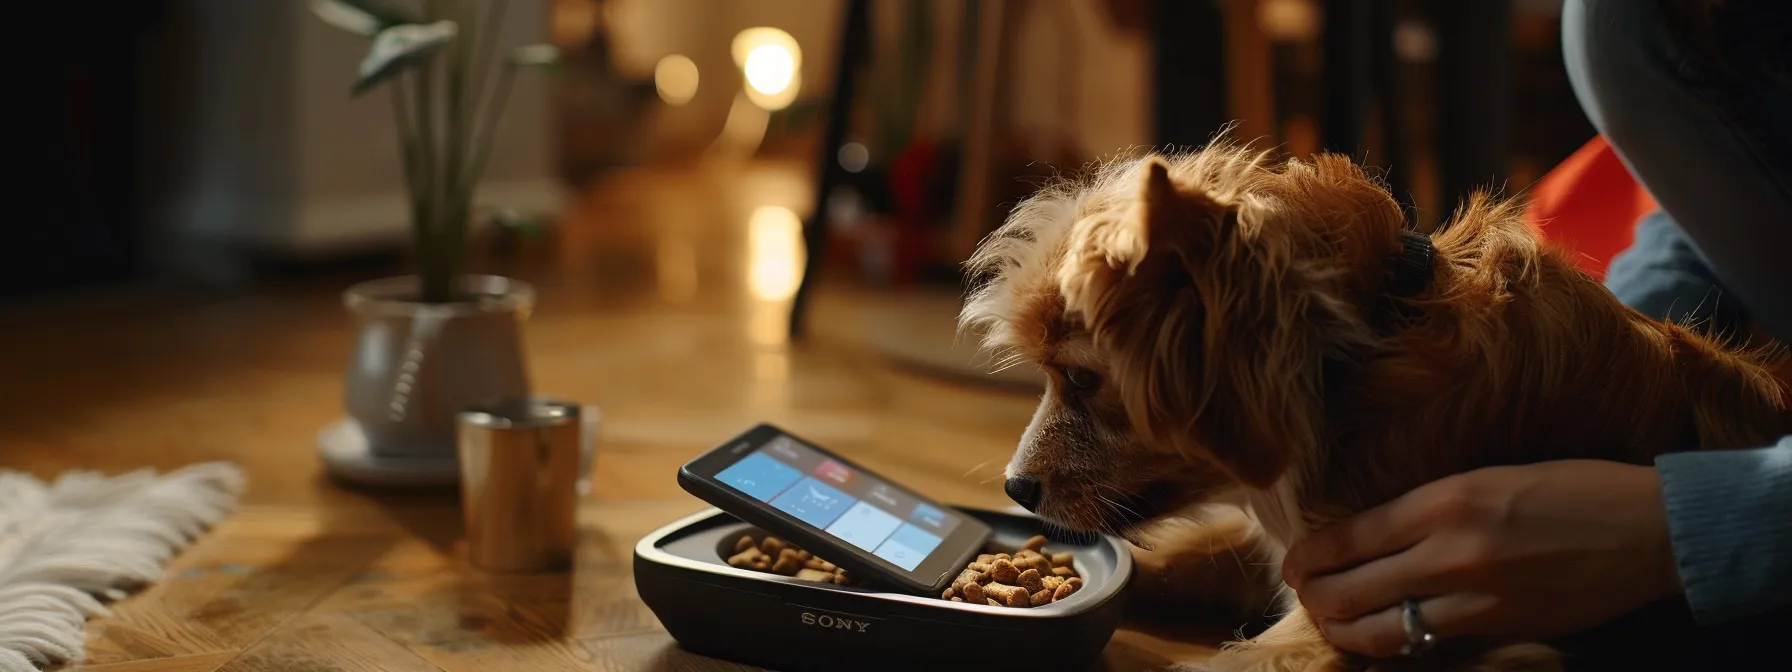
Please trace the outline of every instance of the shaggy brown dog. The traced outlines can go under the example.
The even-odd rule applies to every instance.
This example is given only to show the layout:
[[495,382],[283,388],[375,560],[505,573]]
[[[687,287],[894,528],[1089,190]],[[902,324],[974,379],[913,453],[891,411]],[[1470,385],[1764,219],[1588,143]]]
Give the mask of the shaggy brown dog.
[[[1767,350],[1734,350],[1686,327],[1658,322],[1620,304],[1604,287],[1533,236],[1513,203],[1477,196],[1431,237],[1434,259],[1411,292],[1395,292],[1390,262],[1403,260],[1404,216],[1388,192],[1345,157],[1280,162],[1223,141],[1196,153],[1112,161],[1081,180],[1064,181],[1023,202],[969,262],[981,283],[963,309],[961,325],[983,331],[985,346],[1008,354],[1008,363],[1035,362],[1049,374],[1048,388],[1009,465],[1010,494],[1045,518],[1073,529],[1109,531],[1149,547],[1156,520],[1215,516],[1215,504],[1240,504],[1260,526],[1192,525],[1143,558],[1146,569],[1201,573],[1175,557],[1237,558],[1230,577],[1262,579],[1261,589],[1221,597],[1263,603],[1283,549],[1306,533],[1441,477],[1482,467],[1569,458],[1596,458],[1643,464],[1664,451],[1758,447],[1792,430],[1785,392],[1764,366]],[[1206,666],[1216,670],[1318,670],[1375,668],[1333,649],[1297,605],[1285,617],[1251,641],[1234,643]],[[1483,646],[1446,642],[1425,665],[1459,669],[1556,669],[1557,652],[1542,644]],[[1225,580],[1169,576],[1167,581],[1213,588]]]

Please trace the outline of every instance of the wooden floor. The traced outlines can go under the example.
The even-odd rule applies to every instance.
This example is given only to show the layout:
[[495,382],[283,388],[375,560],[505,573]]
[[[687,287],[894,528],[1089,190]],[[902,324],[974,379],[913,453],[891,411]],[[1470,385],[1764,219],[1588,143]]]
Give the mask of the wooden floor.
[[[814,339],[792,345],[783,331],[798,261],[790,213],[810,201],[806,172],[795,166],[763,165],[744,170],[617,173],[579,197],[558,240],[485,265],[535,282],[542,296],[526,332],[536,390],[603,406],[605,419],[591,494],[584,504],[577,571],[541,578],[492,578],[467,569],[461,557],[457,503],[450,494],[358,492],[325,479],[314,451],[314,435],[340,413],[340,383],[354,328],[338,302],[345,284],[396,270],[292,282],[244,296],[200,299],[132,290],[56,297],[0,311],[0,464],[49,477],[78,467],[114,473],[145,467],[166,469],[208,460],[233,460],[248,470],[250,486],[240,512],[174,561],[165,580],[116,605],[116,615],[89,623],[87,669],[112,672],[234,670],[719,670],[735,666],[681,652],[635,595],[630,572],[631,546],[643,533],[703,506],[674,485],[674,469],[688,458],[758,421],[777,422],[947,502],[996,507],[1006,505],[995,478],[1031,412],[1035,397],[923,376],[889,364],[864,346],[859,327],[876,294],[835,289],[818,299]],[[1232,626],[1131,623],[1109,644],[1106,669],[1144,669],[1169,659],[1204,658]]]

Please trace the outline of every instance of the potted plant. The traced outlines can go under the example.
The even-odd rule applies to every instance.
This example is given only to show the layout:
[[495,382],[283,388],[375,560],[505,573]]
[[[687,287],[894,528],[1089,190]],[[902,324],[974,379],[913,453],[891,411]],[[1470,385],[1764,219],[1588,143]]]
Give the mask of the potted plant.
[[554,46],[538,44],[499,51],[495,42],[506,8],[505,0],[423,0],[420,12],[374,0],[311,0],[312,13],[334,26],[371,39],[350,95],[359,96],[383,87],[390,98],[399,138],[417,273],[356,284],[345,292],[345,303],[360,324],[345,383],[346,419],[320,438],[320,450],[334,472],[363,479],[456,479],[454,416],[466,406],[495,397],[529,394],[529,387],[520,340],[520,324],[533,308],[533,288],[512,278],[464,273],[469,221],[474,215],[473,199],[517,70],[553,64],[559,57]]

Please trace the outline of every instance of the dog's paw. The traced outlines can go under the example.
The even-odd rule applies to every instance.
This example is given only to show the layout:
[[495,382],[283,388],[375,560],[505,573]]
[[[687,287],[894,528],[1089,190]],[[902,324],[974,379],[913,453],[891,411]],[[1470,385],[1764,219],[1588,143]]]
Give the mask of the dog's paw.
[[1204,508],[1198,522],[1171,521],[1152,529],[1153,550],[1134,549],[1135,566],[1134,591],[1128,606],[1134,614],[1151,616],[1177,614],[1246,618],[1268,610],[1277,583],[1267,560],[1269,554],[1254,520],[1237,507],[1212,506]]
[[1191,662],[1173,662],[1167,666],[1158,669],[1157,672],[1213,672],[1213,669],[1203,663]]

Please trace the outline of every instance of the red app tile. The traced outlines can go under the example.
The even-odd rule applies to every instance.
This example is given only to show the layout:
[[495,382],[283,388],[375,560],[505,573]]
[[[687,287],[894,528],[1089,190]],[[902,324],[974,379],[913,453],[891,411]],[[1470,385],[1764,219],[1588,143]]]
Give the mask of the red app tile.
[[843,486],[849,484],[854,478],[853,472],[843,465],[828,459],[818,466],[814,473],[815,477],[824,481]]

